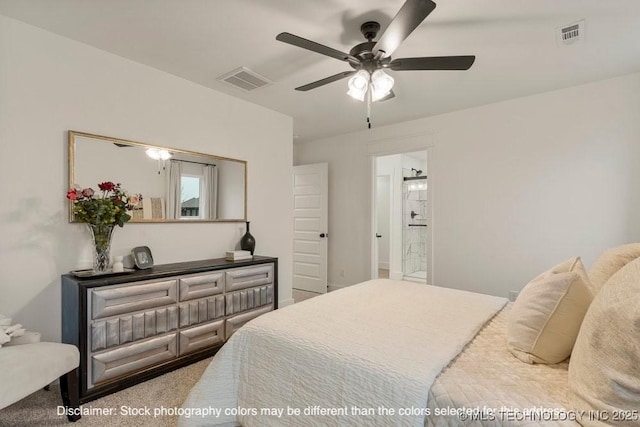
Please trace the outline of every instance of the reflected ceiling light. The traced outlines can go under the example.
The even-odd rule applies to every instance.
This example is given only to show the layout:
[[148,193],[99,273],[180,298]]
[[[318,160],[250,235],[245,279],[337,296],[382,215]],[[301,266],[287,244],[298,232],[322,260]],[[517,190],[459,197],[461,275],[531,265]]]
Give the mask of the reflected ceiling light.
[[157,160],[167,160],[171,157],[171,153],[170,155],[169,151],[162,149],[150,148],[146,150],[146,155],[152,159]]

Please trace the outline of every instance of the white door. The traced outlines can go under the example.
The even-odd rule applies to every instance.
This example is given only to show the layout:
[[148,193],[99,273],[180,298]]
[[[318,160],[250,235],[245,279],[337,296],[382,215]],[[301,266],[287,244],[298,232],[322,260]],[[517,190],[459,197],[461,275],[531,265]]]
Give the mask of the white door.
[[328,203],[328,163],[319,164],[303,165],[294,167],[293,185],[294,203],[293,288],[318,293],[327,293]]

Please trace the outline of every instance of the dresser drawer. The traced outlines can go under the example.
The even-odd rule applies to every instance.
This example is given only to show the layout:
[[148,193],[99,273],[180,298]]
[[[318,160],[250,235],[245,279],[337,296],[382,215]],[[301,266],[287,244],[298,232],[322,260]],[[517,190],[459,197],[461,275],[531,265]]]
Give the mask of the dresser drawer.
[[247,322],[261,315],[273,310],[273,306],[267,306],[256,310],[255,310],[231,317],[231,318],[226,319],[225,335],[225,339],[228,340],[234,332]]
[[274,281],[274,264],[268,264],[255,267],[242,268],[230,270],[226,272],[225,284],[227,292],[258,286],[272,284]]
[[167,305],[177,302],[177,290],[176,279],[147,283],[135,283],[112,286],[95,290],[91,290],[89,295],[91,311],[91,318],[96,319],[134,312]]
[[176,357],[177,351],[176,333],[170,334],[150,339],[143,342],[131,344],[115,349],[96,354],[91,354],[91,373],[89,377],[90,384],[87,384],[89,388],[106,381],[138,370],[161,362],[170,360]]
[[226,304],[225,302],[226,309],[225,314],[230,315],[235,314],[267,305],[272,305],[273,301],[273,285],[267,285],[243,290],[231,293],[225,294]]
[[224,319],[221,320],[182,330],[179,333],[179,352],[180,356],[204,348],[206,348],[224,341]]
[[170,306],[129,315],[122,315],[115,318],[103,320],[96,320],[91,325],[91,351],[98,351],[135,341],[173,331],[178,328],[178,307],[174,306]]
[[179,317],[180,321],[179,325],[181,328],[202,323],[220,318],[222,318],[225,314],[225,299],[224,295],[217,295],[211,297],[189,302],[181,303],[179,309],[180,313]]
[[180,301],[186,301],[223,293],[224,291],[224,282],[225,276],[224,272],[216,272],[179,278],[179,297]]

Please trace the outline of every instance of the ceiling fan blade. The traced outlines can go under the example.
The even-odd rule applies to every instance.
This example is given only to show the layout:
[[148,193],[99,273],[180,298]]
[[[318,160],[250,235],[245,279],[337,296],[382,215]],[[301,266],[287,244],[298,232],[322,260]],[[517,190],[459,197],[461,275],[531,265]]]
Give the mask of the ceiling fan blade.
[[334,82],[352,75],[357,71],[345,71],[329,77],[295,88],[295,90],[302,91],[306,91]]
[[377,102],[381,102],[389,100],[395,97],[395,94],[392,89],[387,95],[377,101]]
[[361,61],[353,56],[324,45],[314,42],[292,34],[285,32],[276,35],[276,40],[286,43],[324,55],[347,62],[352,62],[357,64]]
[[432,57],[402,58],[395,59],[389,64],[389,68],[395,71],[416,70],[467,70],[471,67],[475,60],[475,56],[470,55],[468,56],[454,56]]
[[400,45],[422,22],[435,8],[436,4],[430,0],[407,0],[393,19],[373,48],[373,53],[377,55],[378,51],[384,51],[384,56],[391,56]]

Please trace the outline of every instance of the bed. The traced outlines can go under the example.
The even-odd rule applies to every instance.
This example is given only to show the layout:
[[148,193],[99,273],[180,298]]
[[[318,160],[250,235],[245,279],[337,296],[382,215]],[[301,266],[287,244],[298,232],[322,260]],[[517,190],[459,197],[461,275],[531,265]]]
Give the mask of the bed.
[[579,425],[562,417],[567,403],[567,364],[533,365],[523,363],[510,354],[505,345],[506,316],[511,306],[502,298],[409,282],[382,279],[369,281],[299,303],[259,317],[238,330],[219,352],[184,404],[180,426],[220,425],[225,426],[443,426],[472,425],[476,426]]

